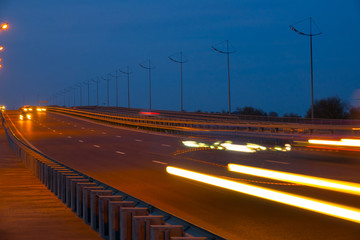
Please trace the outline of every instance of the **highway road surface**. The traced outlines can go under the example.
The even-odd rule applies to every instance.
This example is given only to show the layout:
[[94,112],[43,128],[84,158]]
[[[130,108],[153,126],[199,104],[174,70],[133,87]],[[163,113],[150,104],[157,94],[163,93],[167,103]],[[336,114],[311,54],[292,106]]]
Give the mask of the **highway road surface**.
[[[100,181],[140,199],[194,224],[206,229],[227,239],[265,240],[274,239],[360,239],[360,227],[359,223],[334,217],[295,207],[195,181],[170,174],[166,171],[166,167],[171,166],[219,177],[254,186],[286,192],[360,209],[360,196],[356,194],[343,193],[320,189],[302,185],[231,172],[226,167],[230,163],[334,179],[356,183],[360,183],[360,171],[359,152],[338,152],[330,150],[306,150],[277,151],[237,152],[206,148],[185,146],[183,141],[190,141],[194,144],[202,143],[211,146],[218,141],[225,142],[226,138],[195,138],[128,129],[96,123],[86,120],[48,112],[34,113],[32,120],[20,121],[17,111],[6,111],[13,124],[29,143],[48,156]],[[246,139],[239,139],[233,144],[243,144],[250,140]],[[274,148],[269,140],[266,147]],[[254,137],[251,143],[256,143]]]

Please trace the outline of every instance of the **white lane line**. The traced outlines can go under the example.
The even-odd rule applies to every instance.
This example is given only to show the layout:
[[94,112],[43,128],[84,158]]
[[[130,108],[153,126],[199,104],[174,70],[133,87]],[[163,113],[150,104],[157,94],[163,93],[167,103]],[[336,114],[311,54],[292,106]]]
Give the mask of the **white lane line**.
[[116,151],[116,153],[121,154],[125,154],[125,153],[120,151]]
[[264,160],[267,162],[275,163],[282,164],[289,164],[291,163],[278,161],[268,160]]
[[71,136],[67,136],[68,139],[69,137],[69,139],[73,137]]
[[118,135],[115,137],[120,138],[123,136]]
[[171,145],[165,144],[161,144],[161,146],[167,147],[171,147]]
[[144,140],[136,139],[135,140],[135,141],[140,142],[142,142]]
[[166,163],[158,161],[152,161],[152,162],[162,164],[164,165],[168,165],[168,163]]
[[102,134],[108,134],[106,132],[102,132]]
[[56,132],[56,130],[51,130],[54,132]]
[[85,127],[81,127],[81,129],[85,129]]
[[91,129],[90,131],[94,132],[96,130]]
[[82,143],[85,141],[81,140],[77,140]]
[[99,148],[101,147],[98,145],[93,145],[94,147]]
[[72,125],[75,127],[77,127],[77,125]]
[[47,129],[51,130],[49,129],[52,129],[48,127]]
[[59,132],[60,136],[61,135],[64,133]]

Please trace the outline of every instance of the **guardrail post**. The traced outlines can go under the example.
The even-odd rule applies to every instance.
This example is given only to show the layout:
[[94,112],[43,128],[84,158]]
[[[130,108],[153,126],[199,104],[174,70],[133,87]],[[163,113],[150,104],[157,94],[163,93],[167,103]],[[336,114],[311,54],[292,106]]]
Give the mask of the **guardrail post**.
[[185,237],[171,237],[171,240],[206,240],[209,238],[205,237],[189,237],[183,236]]
[[77,210],[77,193],[76,189],[78,184],[82,183],[86,183],[86,184],[90,183],[89,179],[71,179],[70,182],[70,207],[72,211],[76,212]]
[[70,209],[71,205],[71,181],[77,179],[85,180],[83,176],[76,175],[78,176],[66,176],[65,179],[66,179],[65,182],[65,202],[66,204]]
[[76,209],[76,213],[78,217],[83,218],[83,191],[84,187],[96,187],[96,183],[92,182],[87,182],[89,183],[84,182],[84,183],[79,182],[76,186],[76,205],[77,205]]
[[110,200],[111,201],[121,201],[123,200],[122,196],[99,196],[98,198],[99,210],[98,208],[99,214],[99,232],[100,236],[105,237],[109,235],[109,212],[108,208]]
[[133,239],[136,240],[150,240],[151,236],[150,226],[153,225],[160,225],[164,223],[163,218],[163,216],[160,216],[150,215],[148,216],[133,216]]
[[74,177],[72,178],[80,177],[77,173],[73,172],[74,173],[68,173],[70,174],[64,173],[66,174],[61,174],[59,184],[60,182],[61,195],[61,199],[63,203],[66,203],[67,190],[66,187],[66,180],[67,178],[71,178]]
[[120,208],[123,207],[134,207],[134,202],[132,201],[110,201],[109,204],[108,208],[109,218],[109,240],[116,240],[120,239]]
[[132,227],[133,216],[147,216],[149,213],[147,208],[127,207],[121,207],[120,210],[120,239],[123,240],[132,239],[132,233],[133,225]]
[[112,191],[110,190],[92,190],[94,191],[90,191],[90,204],[91,218],[90,223],[91,221],[91,226],[94,230],[98,230],[99,226],[99,206],[98,197],[100,196],[104,196],[104,195],[108,196],[112,195]]
[[83,218],[85,223],[90,224],[91,222],[91,209],[90,192],[92,191],[99,190],[103,190],[103,187],[98,186],[94,187],[93,186],[89,187],[83,187]]
[[151,240],[170,240],[171,237],[179,237],[183,236],[184,232],[183,233],[182,225],[152,225],[150,226],[151,230]]

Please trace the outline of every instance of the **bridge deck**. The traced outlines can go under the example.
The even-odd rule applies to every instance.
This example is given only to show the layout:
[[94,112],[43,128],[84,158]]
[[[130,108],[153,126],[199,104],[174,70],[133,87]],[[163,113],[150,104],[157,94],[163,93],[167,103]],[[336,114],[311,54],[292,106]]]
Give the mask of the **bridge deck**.
[[36,239],[40,240],[55,239],[75,239],[79,240],[84,239],[103,239],[71,211],[36,178],[32,175],[30,171],[23,166],[21,162],[12,151],[8,144],[3,128],[0,126],[0,239],[5,240]]

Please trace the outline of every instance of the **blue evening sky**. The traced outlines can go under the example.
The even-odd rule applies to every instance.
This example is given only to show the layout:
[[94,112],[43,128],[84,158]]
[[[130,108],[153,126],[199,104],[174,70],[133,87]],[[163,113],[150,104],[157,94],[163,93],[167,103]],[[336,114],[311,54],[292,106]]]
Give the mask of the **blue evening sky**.
[[[289,25],[311,16],[324,34],[313,38],[314,76],[314,91],[315,99],[338,96],[352,104],[360,103],[360,96],[354,94],[360,87],[360,0],[305,0],[301,1],[285,0],[184,0],[180,1],[166,0],[140,1],[118,0],[97,1],[93,0],[0,0],[0,19],[10,23],[10,30],[0,32],[0,43],[6,48],[0,55],[3,67],[0,71],[0,105],[16,108],[24,104],[36,105],[38,101],[53,99],[58,92],[85,81],[104,77],[120,68],[124,71],[128,65],[132,72],[130,76],[131,107],[148,108],[149,102],[148,72],[138,65],[150,59],[155,68],[152,72],[152,109],[180,110],[180,65],[169,60],[168,56],[182,51],[187,61],[183,66],[184,96],[184,110],[228,111],[226,56],[212,51],[211,46],[228,39],[237,52],[230,56],[232,111],[237,107],[251,106],[262,109],[267,112],[274,111],[280,114],[292,112],[304,115],[311,103],[310,90],[310,61],[309,38],[295,33],[289,29]],[[119,80],[119,106],[127,106],[127,88],[125,75],[121,74]],[[99,88],[101,105],[106,104],[106,82],[102,80]],[[90,105],[96,105],[96,83],[90,86]],[[110,86],[110,105],[115,105],[115,82],[113,77]],[[74,105],[74,89],[66,94],[66,104]],[[82,89],[82,103],[87,105],[87,89],[84,85]],[[75,104],[79,105],[79,88],[76,88]],[[304,31],[308,31],[308,25],[299,26]],[[59,93],[58,102],[62,99]]]

